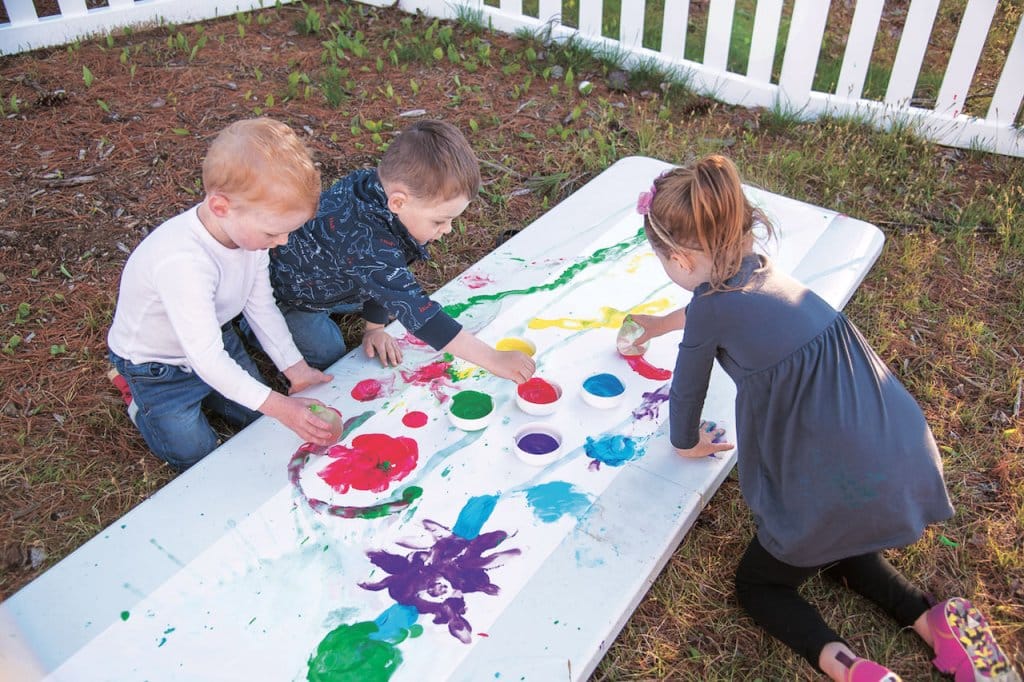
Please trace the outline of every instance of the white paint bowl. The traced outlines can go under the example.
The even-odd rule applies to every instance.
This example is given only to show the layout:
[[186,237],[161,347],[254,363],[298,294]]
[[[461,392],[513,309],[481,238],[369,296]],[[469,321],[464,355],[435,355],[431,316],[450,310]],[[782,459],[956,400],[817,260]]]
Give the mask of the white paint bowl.
[[581,395],[584,401],[593,407],[601,409],[610,409],[619,405],[625,395],[625,386],[621,379],[615,375],[607,373],[601,373],[589,376],[582,384]]
[[557,460],[561,455],[561,447],[563,440],[563,436],[560,430],[551,424],[540,422],[532,422],[519,427],[514,436],[514,451],[519,460],[531,466],[544,466]]
[[[552,414],[562,405],[563,393],[561,386],[555,382],[535,377],[516,387],[516,404],[524,413],[536,416],[544,416]],[[535,393],[536,382],[544,382],[554,389],[557,396],[555,400],[550,402],[534,402],[525,397]]]
[[[452,424],[458,428],[465,431],[477,431],[486,428],[490,423],[495,412],[493,400],[490,395],[481,393],[476,391],[461,391],[453,396],[452,403],[448,411],[448,417]],[[453,412],[460,400],[460,396],[463,398],[471,398],[477,400],[484,400],[479,396],[485,396],[489,406],[487,413],[477,417],[470,418],[458,415]]]

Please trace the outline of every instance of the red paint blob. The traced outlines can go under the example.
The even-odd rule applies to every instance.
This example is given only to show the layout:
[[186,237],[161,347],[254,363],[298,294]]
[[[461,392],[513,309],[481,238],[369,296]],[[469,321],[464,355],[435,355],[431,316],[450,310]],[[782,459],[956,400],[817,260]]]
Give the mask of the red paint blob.
[[485,275],[469,274],[464,274],[459,280],[471,289],[475,289],[483,287],[494,282],[490,277]]
[[655,367],[646,361],[643,356],[622,356],[627,362],[632,370],[645,378],[655,380],[668,380],[672,375],[672,371]]
[[424,412],[418,411],[412,411],[403,416],[402,422],[406,426],[412,428],[418,428],[423,426],[428,422],[428,417]]
[[549,404],[556,401],[559,397],[558,390],[548,382],[542,378],[534,377],[519,385],[517,389],[519,396],[528,402],[536,404]]
[[415,440],[404,437],[394,437],[383,434],[372,433],[360,435],[353,439],[351,446],[337,445],[330,448],[327,455],[336,459],[317,474],[333,489],[344,494],[351,488],[364,491],[383,492],[391,483],[402,480],[415,468],[418,460],[418,448]]
[[376,399],[380,396],[382,389],[382,385],[380,381],[373,379],[366,379],[357,383],[351,392],[351,396],[358,401],[368,401]]
[[403,379],[409,383],[427,383],[446,376],[450,363],[442,361],[438,361],[419,368],[413,372],[401,372]]

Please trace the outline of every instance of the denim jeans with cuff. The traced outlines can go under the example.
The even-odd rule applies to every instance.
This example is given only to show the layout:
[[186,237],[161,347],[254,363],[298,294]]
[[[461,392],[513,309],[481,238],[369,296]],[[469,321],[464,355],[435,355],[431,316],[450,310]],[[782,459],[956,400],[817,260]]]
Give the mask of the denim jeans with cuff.
[[[206,408],[220,415],[233,426],[242,427],[252,423],[260,414],[224,397],[209,386],[190,369],[156,362],[133,364],[110,351],[109,358],[130,388],[134,405],[138,408],[132,419],[152,452],[179,471],[183,471],[197,462],[218,446],[218,439],[202,409]],[[228,324],[222,328],[224,346],[230,356],[255,379],[264,380],[235,330]]]

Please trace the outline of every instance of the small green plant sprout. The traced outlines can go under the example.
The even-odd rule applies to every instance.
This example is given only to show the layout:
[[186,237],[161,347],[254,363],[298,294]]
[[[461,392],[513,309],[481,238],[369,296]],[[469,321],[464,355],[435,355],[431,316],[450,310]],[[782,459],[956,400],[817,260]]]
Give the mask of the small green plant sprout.
[[191,134],[187,128],[172,128],[171,131],[174,135],[181,136],[187,136]]
[[27,321],[31,313],[31,305],[26,302],[21,302],[18,306],[14,322],[16,324],[21,324]]
[[106,49],[112,49],[114,46],[114,39],[112,35],[108,33],[105,38]]
[[51,344],[49,351],[51,357],[54,357],[68,353],[66,344],[62,343],[63,344]]
[[319,12],[315,8],[307,7],[304,2],[302,6],[306,8],[306,14],[302,20],[296,21],[295,27],[298,33],[308,35],[314,35],[320,32],[322,24],[322,18]]
[[410,79],[410,88],[414,96],[418,94],[420,90],[420,86],[418,82],[414,79]]
[[13,355],[16,348],[22,343],[22,337],[17,334],[12,334],[7,340],[2,348],[2,352],[7,355]]
[[64,263],[61,263],[59,270],[62,275],[67,279],[73,279],[73,276],[68,269]]
[[97,104],[105,114],[110,114],[110,107],[108,103],[101,99],[96,99]]
[[593,85],[589,80],[584,80],[579,82],[578,89],[579,93],[584,96],[588,96],[593,90]]
[[82,77],[84,83],[87,88],[91,87],[94,81],[94,77],[91,71],[88,67],[83,65],[82,70]]
[[346,68],[344,69],[332,63],[327,66],[320,80],[319,86],[322,93],[329,106],[337,108],[349,98],[351,94],[350,84],[347,81],[350,71]]
[[302,99],[308,99],[311,92],[311,86],[309,77],[304,73],[297,71],[293,71],[288,75],[287,82],[287,91],[285,99],[297,99],[300,95],[300,88]]
[[473,118],[472,117],[469,121],[469,126],[472,132],[476,133],[479,129],[479,123]]

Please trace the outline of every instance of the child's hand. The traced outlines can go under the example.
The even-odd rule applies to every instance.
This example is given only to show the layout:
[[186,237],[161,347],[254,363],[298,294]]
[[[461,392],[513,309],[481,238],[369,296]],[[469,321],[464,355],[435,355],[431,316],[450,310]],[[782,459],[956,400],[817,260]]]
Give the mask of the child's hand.
[[284,373],[290,384],[289,395],[293,395],[311,386],[323,383],[327,383],[333,379],[333,375],[326,374],[308,365],[305,360],[300,360],[299,362],[285,370]]
[[275,419],[283,424],[299,436],[303,441],[312,443],[316,445],[329,446],[335,444],[334,435],[330,424],[319,418],[308,408],[312,404],[324,405],[319,401],[307,398],[295,397],[288,397],[276,392],[272,392],[260,408],[262,413]]
[[536,369],[535,363],[532,357],[520,351],[515,350],[505,351],[495,350],[495,359],[491,366],[486,368],[493,374],[502,378],[509,379],[519,384],[523,383],[532,377]]
[[685,308],[681,308],[664,316],[637,314],[631,314],[632,319],[644,329],[644,333],[633,341],[633,346],[639,346],[655,338],[670,332],[684,328],[686,317]]
[[382,366],[396,366],[402,362],[402,352],[396,340],[381,327],[369,327],[365,328],[362,344],[363,348],[368,358],[378,357]]
[[725,430],[716,426],[715,422],[702,421],[699,427],[699,441],[694,447],[687,449],[675,448],[677,455],[688,458],[700,458],[715,454],[717,452],[733,449],[734,445],[727,442],[715,442],[725,434]]

